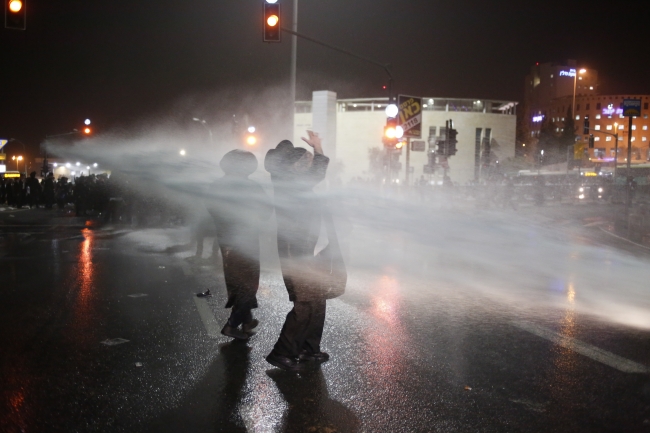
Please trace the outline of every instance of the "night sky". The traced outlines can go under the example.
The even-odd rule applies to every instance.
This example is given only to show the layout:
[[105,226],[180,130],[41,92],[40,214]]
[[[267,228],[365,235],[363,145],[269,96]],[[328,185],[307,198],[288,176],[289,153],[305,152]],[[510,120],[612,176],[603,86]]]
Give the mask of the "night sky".
[[[273,87],[289,86],[290,36],[284,34],[282,44],[262,43],[262,0],[28,0],[27,31],[1,30],[0,138],[16,137],[35,150],[46,135],[65,132],[81,127],[84,118],[91,117],[98,132],[132,127],[143,120],[171,114],[183,117],[199,116],[215,122],[234,113],[255,112],[257,116],[264,115],[251,96]],[[578,60],[578,65],[599,70],[601,94],[616,93],[650,94],[649,4],[645,2],[496,1],[474,0],[440,1],[436,0],[301,0],[299,6],[299,31],[315,38],[391,65],[396,92],[424,96],[484,98],[523,101],[524,77],[535,62]],[[315,45],[305,40],[298,43],[298,99],[309,99],[313,90],[334,90],[342,98],[387,96],[381,86],[387,83],[385,72],[377,67]],[[290,28],[292,2],[281,0],[283,25]],[[217,95],[218,102],[192,104],[211,95]],[[12,155],[13,149],[11,143],[5,150]]]

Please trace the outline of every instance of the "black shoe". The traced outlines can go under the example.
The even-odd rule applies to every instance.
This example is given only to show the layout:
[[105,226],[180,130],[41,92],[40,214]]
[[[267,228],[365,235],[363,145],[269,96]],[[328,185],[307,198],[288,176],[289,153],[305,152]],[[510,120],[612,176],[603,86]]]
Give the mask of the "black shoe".
[[253,332],[254,329],[259,325],[259,321],[256,319],[252,319],[251,321],[242,325],[242,330],[247,333]]
[[286,371],[297,372],[303,371],[303,367],[295,358],[291,358],[275,354],[272,352],[266,357],[266,361],[272,365]]
[[210,292],[210,290],[206,290],[205,292],[197,293],[196,296],[201,298],[202,297],[210,297],[213,295]]
[[222,334],[226,336],[240,340],[248,340],[249,336],[249,335],[242,331],[229,325],[227,323],[221,331]]
[[307,361],[305,362],[313,361],[319,363],[323,363],[328,361],[330,357],[328,353],[322,352],[312,353],[304,350],[299,354],[298,359],[301,361]]

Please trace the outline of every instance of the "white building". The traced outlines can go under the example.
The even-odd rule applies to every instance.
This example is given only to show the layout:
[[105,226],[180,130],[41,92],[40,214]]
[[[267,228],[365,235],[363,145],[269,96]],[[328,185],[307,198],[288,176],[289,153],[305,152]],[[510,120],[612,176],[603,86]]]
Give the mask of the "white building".
[[[434,98],[422,97],[422,137],[411,141],[425,141],[423,151],[410,151],[411,183],[425,173],[425,165],[429,165],[429,152],[436,152],[435,139],[444,129],[446,121],[452,120],[458,135],[457,154],[448,159],[448,174],[454,182],[462,184],[477,178],[484,178],[488,169],[493,170],[498,160],[515,156],[516,116],[516,102],[470,99]],[[312,102],[297,102],[294,123],[294,143],[298,144],[307,129],[316,130],[323,139],[325,152],[340,169],[336,174],[345,183],[357,177],[369,179],[375,176],[370,166],[372,149],[378,149],[383,153],[382,135],[386,121],[385,107],[388,102],[387,98],[337,100],[335,93],[326,91],[314,92]],[[395,177],[403,181],[405,177],[406,157],[407,150],[403,149],[399,158],[402,167]],[[491,167],[487,167],[485,155],[486,147],[490,148]],[[442,166],[438,166],[435,175],[442,176]]]

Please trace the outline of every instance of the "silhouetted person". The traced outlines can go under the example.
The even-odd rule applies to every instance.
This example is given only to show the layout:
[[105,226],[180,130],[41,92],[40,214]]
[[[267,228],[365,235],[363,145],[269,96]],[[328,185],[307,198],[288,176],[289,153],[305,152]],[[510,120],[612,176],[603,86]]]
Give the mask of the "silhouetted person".
[[36,172],[34,171],[30,173],[30,177],[26,180],[25,184],[26,196],[27,205],[31,208],[34,206],[38,207],[38,205],[40,198],[41,187],[39,182],[36,178]]
[[259,234],[262,221],[268,219],[273,209],[267,195],[259,184],[247,178],[257,169],[257,160],[252,153],[240,150],[233,150],[225,155],[220,163],[225,175],[214,183],[209,194],[211,199],[207,207],[214,220],[223,262],[223,267],[228,297],[226,308],[232,308],[230,316],[221,333],[227,336],[244,340],[250,336],[246,333],[253,330],[259,322],[253,318],[252,310],[258,306],[256,296],[259,284],[260,270],[260,247]]
[[272,351],[266,358],[268,362],[277,367],[292,371],[302,370],[299,360],[322,362],[329,360],[329,354],[321,352],[320,345],[325,319],[326,301],[322,294],[317,293],[305,277],[305,262],[313,258],[321,227],[321,205],[312,188],[325,178],[329,160],[323,153],[320,139],[317,134],[308,131],[309,139],[302,139],[314,149],[313,155],[304,148],[296,148],[287,139],[268,152],[265,161],[265,168],[271,173],[274,189],[275,207],[277,222],[277,236],[278,250],[284,282],[294,307],[288,314],[279,338]]
[[52,209],[54,201],[55,195],[55,186],[53,173],[48,173],[46,178],[43,184],[43,195],[45,207],[47,209]]

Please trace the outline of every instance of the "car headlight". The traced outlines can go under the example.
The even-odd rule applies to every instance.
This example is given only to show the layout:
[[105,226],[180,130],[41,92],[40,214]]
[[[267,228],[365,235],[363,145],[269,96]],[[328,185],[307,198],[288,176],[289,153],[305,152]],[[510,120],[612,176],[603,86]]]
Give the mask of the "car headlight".
[[598,188],[598,192],[601,193],[603,192],[603,188]]
[[580,187],[579,190],[579,192],[584,192],[584,188],[582,187]]

